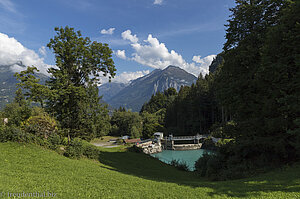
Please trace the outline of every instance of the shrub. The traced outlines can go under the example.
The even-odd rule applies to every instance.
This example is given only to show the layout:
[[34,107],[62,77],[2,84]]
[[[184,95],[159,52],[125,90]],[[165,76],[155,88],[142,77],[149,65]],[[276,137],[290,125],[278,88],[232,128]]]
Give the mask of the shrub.
[[0,141],[3,142],[10,141],[14,142],[15,141],[19,142],[23,140],[24,140],[24,134],[20,128],[13,126],[3,126],[0,131]]
[[56,133],[58,129],[57,127],[57,123],[55,119],[47,114],[48,113],[41,113],[38,115],[32,116],[28,118],[25,122],[23,122],[21,126],[23,127],[26,132],[31,133],[40,137],[44,138],[48,138],[51,134]]
[[73,138],[75,139],[71,140],[70,145],[68,145],[64,154],[65,156],[73,158],[78,158],[82,157],[83,153],[83,149],[82,144],[83,146],[81,139],[77,138]]
[[94,159],[98,159],[99,157],[99,152],[100,152],[98,148],[95,146],[91,144],[86,141],[83,141],[83,155],[87,157],[87,158]]
[[222,160],[219,155],[213,154],[204,154],[203,156],[198,159],[195,163],[195,172],[199,174],[203,177],[208,177],[212,180],[219,180],[220,178],[219,173],[222,166]]
[[200,174],[200,176],[204,177],[205,175],[206,177],[207,169],[207,164],[208,160],[212,157],[209,154],[205,153],[206,154],[202,154],[204,155],[198,159],[195,163],[195,171]]
[[170,164],[171,165],[175,167],[180,170],[187,171],[189,171],[189,168],[186,162],[182,161],[176,160],[173,159]]
[[50,149],[55,150],[57,149],[60,144],[61,146],[62,141],[61,137],[59,135],[55,133],[54,133],[50,135],[47,140],[48,140],[49,146]]
[[69,142],[67,137],[63,137],[61,141],[61,144],[65,146],[66,146],[70,143]]
[[135,145],[134,145],[131,147],[127,149],[131,152],[139,153],[143,153],[143,149]]
[[216,146],[221,147],[232,141],[235,141],[232,139],[220,139],[216,144]]
[[3,110],[1,117],[4,118],[8,118],[8,126],[20,126],[20,124],[31,116],[32,110],[29,106],[25,105],[21,106],[20,107],[18,103],[9,103],[11,104],[7,104]]
[[5,142],[9,141],[13,142],[17,142],[32,143],[49,148],[49,144],[47,140],[36,136],[32,134],[26,132],[20,128],[15,126],[5,126],[1,128],[0,129],[0,142]]
[[69,147],[68,145],[64,154],[64,155],[68,157],[75,158],[80,158],[84,156],[88,158],[95,159],[97,159],[99,156],[99,151],[97,147],[79,138],[73,138],[75,139],[71,140]]
[[204,140],[201,148],[204,149],[212,150],[216,150],[216,145],[213,141],[211,137],[207,138],[204,139]]

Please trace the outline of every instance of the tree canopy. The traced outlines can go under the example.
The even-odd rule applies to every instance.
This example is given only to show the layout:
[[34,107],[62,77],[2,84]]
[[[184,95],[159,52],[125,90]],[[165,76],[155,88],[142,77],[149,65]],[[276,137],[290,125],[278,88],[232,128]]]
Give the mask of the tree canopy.
[[114,76],[116,71],[112,57],[112,51],[107,44],[103,44],[95,41],[92,42],[88,37],[83,38],[80,32],[66,26],[65,28],[55,28],[56,34],[50,41],[47,46],[52,50],[55,55],[56,61],[56,66],[47,70],[50,75],[50,80],[44,85],[39,84],[39,80],[33,75],[36,70],[36,67],[30,67],[25,71],[15,74],[20,81],[19,86],[27,90],[26,94],[32,101],[39,102],[43,108],[45,103],[46,110],[55,116],[69,136],[89,139],[96,135],[104,125],[108,132],[109,123],[107,116],[107,107],[102,105],[98,93],[98,86],[101,76],[106,76],[110,79]]

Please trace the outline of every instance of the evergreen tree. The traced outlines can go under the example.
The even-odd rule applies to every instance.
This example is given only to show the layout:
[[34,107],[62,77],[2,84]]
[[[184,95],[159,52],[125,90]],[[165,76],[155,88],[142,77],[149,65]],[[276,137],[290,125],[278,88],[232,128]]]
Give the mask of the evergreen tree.
[[299,148],[300,139],[299,132],[300,125],[299,116],[300,111],[299,102],[299,80],[300,28],[299,1],[251,0],[238,0],[235,8],[230,10],[234,13],[229,21],[226,37],[227,41],[224,46],[224,63],[216,73],[215,85],[217,90],[217,99],[222,109],[222,121],[228,121],[228,112],[233,125],[226,134],[233,138],[230,142],[221,147],[217,155],[204,158],[199,160],[205,170],[205,175],[219,179],[244,177],[259,170],[263,170],[296,160],[300,157]]

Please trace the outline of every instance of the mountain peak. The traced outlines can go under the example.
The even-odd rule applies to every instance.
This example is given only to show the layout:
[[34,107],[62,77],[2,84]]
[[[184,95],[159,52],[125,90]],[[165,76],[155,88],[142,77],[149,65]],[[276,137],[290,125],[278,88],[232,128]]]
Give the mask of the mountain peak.
[[168,67],[163,70],[168,70],[181,69],[182,70],[180,67],[172,65],[169,65]]
[[162,92],[170,87],[174,88],[178,91],[181,86],[189,86],[196,81],[197,78],[195,76],[176,66],[171,65],[163,70],[157,69],[145,76],[132,81],[130,84],[106,101],[110,105],[117,108],[121,106],[125,107],[134,111],[139,111],[143,104],[151,98],[152,94],[158,92]]

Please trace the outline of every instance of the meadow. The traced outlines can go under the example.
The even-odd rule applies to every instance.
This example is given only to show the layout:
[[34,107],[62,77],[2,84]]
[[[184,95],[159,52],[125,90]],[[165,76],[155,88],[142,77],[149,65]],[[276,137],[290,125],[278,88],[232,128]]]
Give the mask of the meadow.
[[231,181],[217,182],[212,182],[205,179],[201,179],[191,172],[180,171],[153,158],[143,154],[131,152],[122,147],[121,148],[101,149],[100,161],[87,159],[70,159],[58,154],[57,152],[42,148],[35,145],[29,144],[6,142],[8,143],[0,143],[0,192],[3,198],[8,198],[6,193],[29,193],[38,192],[40,193],[49,192],[57,194],[54,198],[168,198],[234,198],[238,197],[257,198],[300,198],[300,165],[298,164],[252,178]]

